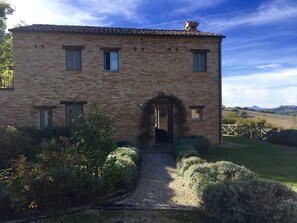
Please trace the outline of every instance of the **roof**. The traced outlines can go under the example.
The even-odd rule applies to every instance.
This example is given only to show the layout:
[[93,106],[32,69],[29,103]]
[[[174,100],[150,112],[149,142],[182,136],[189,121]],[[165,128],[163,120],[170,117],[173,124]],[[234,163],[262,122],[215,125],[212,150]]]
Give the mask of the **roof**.
[[15,28],[8,30],[12,32],[45,33],[54,33],[81,34],[104,35],[114,35],[137,36],[152,36],[173,37],[207,37],[224,38],[225,36],[218,34],[214,33],[197,31],[179,30],[172,30],[150,29],[123,28],[106,27],[84,26],[57,25],[39,24],[35,24],[28,26],[23,26]]

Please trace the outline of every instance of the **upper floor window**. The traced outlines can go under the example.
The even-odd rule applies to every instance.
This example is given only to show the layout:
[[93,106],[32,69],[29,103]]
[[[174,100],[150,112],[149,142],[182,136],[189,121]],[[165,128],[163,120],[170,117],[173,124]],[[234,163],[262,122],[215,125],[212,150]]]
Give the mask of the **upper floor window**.
[[102,51],[103,49],[104,61],[104,70],[109,71],[118,71],[119,69],[119,48],[101,48]]
[[85,48],[82,46],[63,46],[63,49],[65,49],[66,55],[66,70],[82,70],[82,50]]
[[209,50],[191,50],[192,53],[193,51],[193,71],[196,72],[206,72],[207,70],[207,52],[209,52]]

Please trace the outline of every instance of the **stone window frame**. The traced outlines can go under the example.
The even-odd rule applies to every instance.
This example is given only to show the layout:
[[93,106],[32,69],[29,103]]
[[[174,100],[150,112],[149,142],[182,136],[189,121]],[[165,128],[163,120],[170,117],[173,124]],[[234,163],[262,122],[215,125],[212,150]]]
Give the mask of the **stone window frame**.
[[[207,63],[208,65],[207,55],[209,51],[208,49],[192,49],[189,51],[193,53],[192,54],[193,60],[192,58],[193,64],[193,72],[207,72]],[[199,63],[203,63],[202,68],[203,69],[199,68]],[[202,55],[203,61],[199,61],[199,58],[201,58]],[[195,64],[195,60],[198,60],[196,63]]]
[[[120,59],[119,50],[120,52],[121,48],[114,48],[102,47],[101,46],[100,51],[103,51],[103,70],[109,72],[119,72],[120,68],[119,63]],[[112,69],[112,67],[110,53],[116,53],[117,57],[116,65],[116,69]],[[109,62],[107,65],[107,57],[109,54]]]
[[40,129],[52,129],[53,127],[53,109],[55,109],[58,107],[54,106],[33,106],[34,109],[38,110],[38,123],[37,128]]
[[[68,127],[70,126],[70,119],[71,121],[69,114],[69,110],[71,107],[77,109],[78,109],[79,106],[81,110],[81,114],[80,114],[83,118],[84,114],[84,104],[87,104],[87,101],[61,101],[60,104],[64,104],[65,106],[65,126]],[[74,117],[75,120],[80,117]]]
[[[204,112],[205,106],[203,105],[197,105],[195,106],[189,106],[189,108],[191,111],[191,120],[196,121],[203,121],[204,119]],[[195,111],[199,116],[200,117],[192,117],[194,116],[193,112]]]
[[[81,71],[82,69],[82,63],[83,59],[82,55],[82,51],[84,48],[84,46],[72,45],[63,45],[62,48],[63,49],[65,50],[65,66],[66,70],[73,71],[73,70],[76,71]],[[78,66],[71,67],[68,62],[68,53],[71,51],[75,52],[75,51],[80,53],[79,64]]]

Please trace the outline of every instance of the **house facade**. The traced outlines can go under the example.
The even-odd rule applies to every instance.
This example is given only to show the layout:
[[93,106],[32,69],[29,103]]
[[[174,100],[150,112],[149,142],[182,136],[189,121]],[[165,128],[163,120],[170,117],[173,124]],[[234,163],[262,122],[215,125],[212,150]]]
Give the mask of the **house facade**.
[[[115,134],[117,140],[127,140],[136,143],[141,134],[152,137],[155,143],[170,143],[178,136],[182,134],[197,135],[204,135],[208,137],[213,145],[221,143],[221,42],[224,36],[206,32],[197,31],[198,22],[186,22],[186,30],[160,30],[78,26],[44,25],[34,25],[15,28],[10,30],[13,34],[14,72],[14,84],[12,89],[0,90],[0,125],[32,126],[38,128],[51,128],[68,126],[72,117],[76,117],[82,114],[86,117],[93,102],[99,102],[103,110],[114,118]],[[145,118],[148,124],[143,124]]]

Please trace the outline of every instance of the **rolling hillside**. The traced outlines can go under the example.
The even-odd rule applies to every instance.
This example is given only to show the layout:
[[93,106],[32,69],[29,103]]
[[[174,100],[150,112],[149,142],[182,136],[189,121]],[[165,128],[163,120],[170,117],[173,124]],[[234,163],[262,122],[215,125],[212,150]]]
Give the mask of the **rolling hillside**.
[[[266,119],[266,121],[270,123],[275,127],[287,129],[296,129],[297,127],[297,117],[294,117],[293,114],[297,114],[297,106],[280,106],[279,108],[273,109],[262,109],[257,111],[249,108],[242,108],[238,107],[234,108],[227,107],[223,108],[223,116],[230,113],[243,112],[247,113],[246,114],[246,118],[255,119]],[[287,107],[292,107],[290,108]]]

